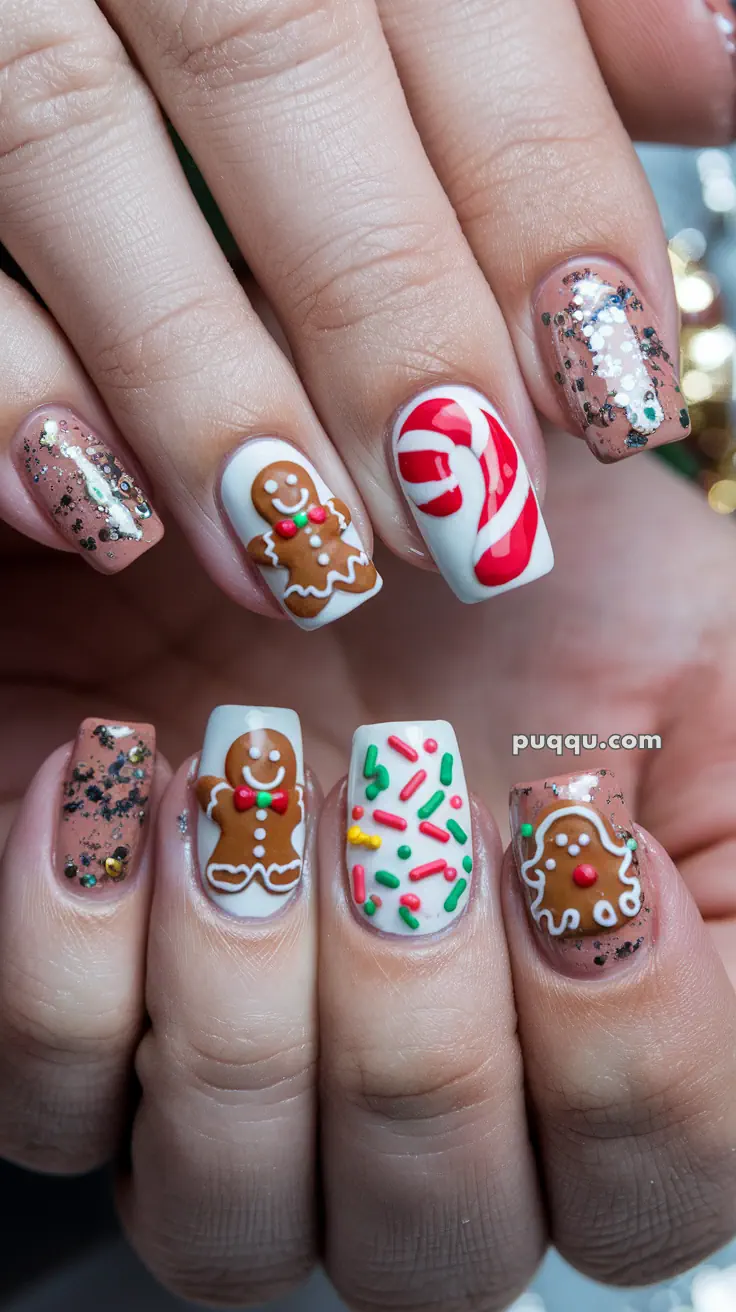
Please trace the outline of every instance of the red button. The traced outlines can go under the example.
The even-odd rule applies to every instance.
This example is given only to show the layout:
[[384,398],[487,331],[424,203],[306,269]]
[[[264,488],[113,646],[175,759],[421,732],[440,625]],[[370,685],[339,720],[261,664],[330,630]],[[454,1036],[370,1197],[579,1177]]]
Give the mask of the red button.
[[589,864],[580,864],[573,870],[572,875],[573,882],[579,887],[584,888],[589,888],[598,880],[598,872],[595,867]]
[[321,524],[325,522],[327,515],[325,508],[321,506],[313,506],[309,508],[307,513],[309,521],[316,524]]
[[233,803],[237,811],[242,812],[248,809],[254,805],[256,795],[254,791],[248,787],[240,786],[234,790],[233,799]]
[[280,521],[275,524],[275,530],[280,537],[287,538],[293,538],[296,534],[298,530],[296,525],[293,520],[289,519]]

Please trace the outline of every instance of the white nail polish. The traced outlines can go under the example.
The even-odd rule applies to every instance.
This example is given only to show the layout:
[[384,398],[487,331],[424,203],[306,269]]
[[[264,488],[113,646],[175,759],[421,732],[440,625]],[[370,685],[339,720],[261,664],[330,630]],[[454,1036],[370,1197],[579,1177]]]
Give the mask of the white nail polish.
[[349,894],[358,916],[373,928],[395,935],[415,937],[445,928],[461,914],[468,900],[473,866],[473,846],[468,794],[456,737],[452,726],[444,721],[410,721],[361,726],[354,735],[348,783],[346,853]]
[[262,437],[245,442],[228,462],[222,476],[220,489],[223,506],[233,529],[287,614],[303,629],[313,629],[344,616],[380,591],[382,581],[360,540],[347,506],[334,495],[309,460],[290,444],[276,438]]
[[202,884],[209,897],[225,911],[240,917],[266,918],[282,908],[294,891],[301,877],[305,838],[303,746],[299,718],[293,710],[229,705],[217,707],[210,716],[201,755],[196,790],[198,807],[197,848]]
[[393,428],[393,449],[399,480],[418,527],[438,568],[461,602],[476,603],[537,579],[552,570],[554,559],[550,540],[521,454],[489,400],[470,387],[446,385],[429,389],[412,400],[400,413]]

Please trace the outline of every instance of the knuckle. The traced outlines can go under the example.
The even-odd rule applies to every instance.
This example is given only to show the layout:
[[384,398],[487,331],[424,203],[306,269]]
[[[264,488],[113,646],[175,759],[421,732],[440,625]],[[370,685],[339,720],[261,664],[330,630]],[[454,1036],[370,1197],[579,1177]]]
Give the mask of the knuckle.
[[179,1085],[183,1077],[188,1087],[216,1101],[232,1095],[256,1099],[261,1107],[274,1107],[311,1092],[316,1083],[316,1054],[313,1042],[302,1034],[282,1037],[279,1043],[267,1035],[250,1034],[239,1037],[201,1031],[194,1036],[169,1036],[162,1044],[154,1028],[145,1036],[139,1047],[136,1061],[138,1077],[143,1088],[164,1087],[174,1081]]
[[[204,375],[204,386],[211,386],[211,366],[216,360],[221,369],[231,357],[235,361],[235,344],[242,346],[242,335],[233,320],[233,306],[215,299],[208,293],[180,285],[177,272],[168,277],[162,269],[157,290],[160,305],[158,309],[150,302],[134,305],[126,322],[115,321],[98,323],[87,354],[93,359],[95,377],[101,387],[123,393],[184,383],[194,388]],[[228,324],[237,331],[228,333]]]

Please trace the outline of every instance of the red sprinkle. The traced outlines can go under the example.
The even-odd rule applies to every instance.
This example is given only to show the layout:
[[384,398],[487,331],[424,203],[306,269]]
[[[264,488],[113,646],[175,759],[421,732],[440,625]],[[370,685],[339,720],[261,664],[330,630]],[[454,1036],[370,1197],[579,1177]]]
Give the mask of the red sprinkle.
[[398,830],[406,830],[408,821],[404,818],[382,810],[374,810],[372,814],[376,823],[385,825]]
[[377,908],[380,908],[383,904],[382,898],[378,894],[374,893],[371,896],[371,900]]
[[444,843],[448,842],[450,836],[448,832],[436,826],[428,821],[422,821],[419,826],[420,832],[426,835]]
[[327,515],[325,508],[321,506],[311,506],[307,512],[308,519],[311,523],[320,524],[325,522]]
[[424,770],[418,770],[409,780],[399,794],[400,800],[405,801],[409,800],[427,778],[427,772]]
[[462,808],[463,804],[462,798],[458,795],[455,795],[450,798],[450,806],[454,809],[458,810]]
[[357,904],[363,905],[366,900],[365,873],[365,869],[363,865],[357,864],[352,869],[354,898]]
[[572,875],[573,882],[579,887],[584,888],[588,888],[595,884],[598,878],[598,871],[592,864],[580,864],[573,870]]
[[409,871],[409,878],[415,882],[445,870],[447,865],[446,861],[442,859],[436,860],[414,868]]
[[353,820],[358,821],[363,817],[364,813],[364,808],[359,805],[355,805],[352,809],[351,815]]
[[421,904],[420,898],[415,894],[409,893],[401,896],[399,900],[400,904],[407,907],[413,911],[419,911]]
[[286,519],[277,522],[274,527],[279,536],[285,538],[293,538],[299,529],[292,519]]
[[395,735],[388,736],[388,745],[412,762],[418,761],[418,753],[415,749]]
[[438,746],[437,741],[431,738],[427,738],[429,739],[425,740],[423,746],[426,751],[431,754],[437,751]]
[[444,872],[444,878],[449,882],[454,882],[457,876],[457,870],[454,868],[448,866]]

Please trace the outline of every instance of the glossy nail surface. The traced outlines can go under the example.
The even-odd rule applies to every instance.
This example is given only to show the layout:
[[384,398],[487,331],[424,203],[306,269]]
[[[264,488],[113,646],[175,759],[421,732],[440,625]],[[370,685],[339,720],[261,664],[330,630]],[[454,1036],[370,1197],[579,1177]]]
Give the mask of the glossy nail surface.
[[301,879],[305,836],[303,751],[300,721],[294,710],[228,705],[217,707],[210,716],[200,760],[196,792],[198,804],[197,846],[202,885],[211,899],[229,913],[242,917],[267,917],[281,908]]
[[24,421],[14,438],[13,456],[16,467],[34,497],[59,533],[81,553],[95,568],[104,573],[115,573],[131,563],[159,541],[163,534],[163,526],[150,501],[109,446],[73,411],[54,405],[38,409]]
[[228,461],[221,479],[220,494],[227,517],[251,560],[260,567],[262,575],[287,614],[303,629],[314,629],[342,617],[379,592],[382,582],[359,537],[347,505],[335,497],[310,461],[290,444],[276,438],[262,437],[245,442]]
[[539,345],[575,431],[582,433],[595,456],[608,464],[641,450],[682,439],[691,431],[688,411],[679,386],[679,362],[671,357],[659,336],[658,325],[631,277],[614,263],[600,259],[568,263],[554,270],[539,288],[533,309]]
[[155,760],[155,729],[149,724],[117,723],[89,717],[80,725],[63,788],[57,843],[57,861],[63,880],[75,888],[98,892],[110,886],[123,883],[134,872],[137,854],[143,839]]
[[406,721],[362,726],[354,734],[348,783],[346,837],[346,862],[350,896],[358,916],[370,927],[396,935],[419,936],[447,927],[462,913],[468,900],[473,867],[473,843],[467,786],[453,726],[444,721]]
[[554,562],[550,540],[521,453],[489,400],[471,387],[446,385],[431,389],[414,398],[399,414],[393,428],[393,450],[399,481],[418,527],[437,566],[459,599],[467,603],[479,602],[532,581],[549,572]]
[[517,785],[511,792],[511,824],[513,852],[539,945],[559,968],[594,973],[628,960],[646,944],[651,916],[638,841],[634,835],[631,816],[611,771],[603,770],[551,778],[527,785]]

